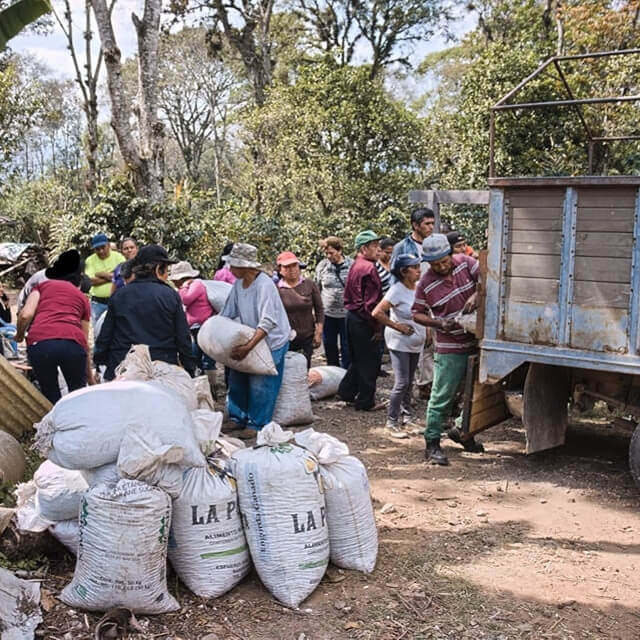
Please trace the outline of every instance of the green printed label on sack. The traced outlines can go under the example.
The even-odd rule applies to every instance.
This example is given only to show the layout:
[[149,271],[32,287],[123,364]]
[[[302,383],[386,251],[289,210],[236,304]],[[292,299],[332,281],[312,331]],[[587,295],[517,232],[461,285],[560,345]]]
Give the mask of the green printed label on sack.
[[167,539],[167,524],[168,519],[166,516],[162,516],[160,520],[160,528],[159,533],[158,540],[160,544],[164,544]]
[[316,561],[303,563],[299,565],[299,569],[312,569],[324,566],[328,564],[329,559],[327,556],[326,558]]
[[293,449],[293,445],[286,443],[280,443],[270,447],[270,452],[276,454],[281,454],[290,453]]
[[86,526],[87,522],[88,508],[88,504],[86,498],[82,496],[81,503],[81,508],[79,521],[81,526]]
[[211,552],[205,553],[200,555],[201,559],[209,559],[226,557],[238,554],[243,552],[248,549],[246,544],[236,548],[218,552]]

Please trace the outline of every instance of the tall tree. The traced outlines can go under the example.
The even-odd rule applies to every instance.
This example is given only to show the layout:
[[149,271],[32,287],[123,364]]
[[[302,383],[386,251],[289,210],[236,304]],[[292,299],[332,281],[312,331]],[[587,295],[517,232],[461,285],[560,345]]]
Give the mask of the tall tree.
[[396,63],[408,66],[411,47],[417,42],[429,39],[449,15],[443,0],[292,0],[293,11],[302,21],[307,33],[309,44],[334,55],[341,64],[351,64],[358,50],[365,52],[370,62],[370,73],[372,78],[377,77],[384,67]]
[[[101,47],[94,59],[92,48],[93,32],[91,26],[91,0],[85,0],[84,10],[85,16],[85,28],[83,34],[83,38],[85,42],[84,53],[84,65],[80,61],[80,56],[75,44],[70,0],[64,0],[64,10],[61,18],[54,9],[54,16],[67,41],[67,47],[70,53],[75,73],[75,80],[80,90],[87,128],[85,155],[87,166],[87,174],[84,186],[91,201],[100,178],[97,155],[99,143],[98,136],[99,131],[98,122],[98,101],[97,90],[103,55]],[[107,8],[110,15],[117,0],[111,0]]]
[[[107,0],[91,0],[100,37],[107,74],[107,82],[111,104],[112,123],[120,151],[130,173],[138,194],[156,203],[164,198],[163,182],[164,178],[164,127],[158,116],[158,92],[157,88],[159,35],[162,0],[145,0],[142,19],[133,12],[131,17],[137,35],[138,51],[138,90],[135,106],[128,101],[122,76],[121,52],[117,44]],[[129,119],[132,112],[136,115],[138,126],[135,136]]]

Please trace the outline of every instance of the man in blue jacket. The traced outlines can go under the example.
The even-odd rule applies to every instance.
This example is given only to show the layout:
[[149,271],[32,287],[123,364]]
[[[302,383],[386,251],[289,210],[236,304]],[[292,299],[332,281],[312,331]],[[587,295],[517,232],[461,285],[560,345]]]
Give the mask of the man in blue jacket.
[[95,345],[94,362],[107,367],[104,377],[108,381],[114,378],[116,368],[125,357],[132,345],[145,344],[149,346],[151,358],[173,364],[181,364],[190,375],[194,374],[195,364],[192,354],[191,336],[182,304],[177,292],[167,284],[168,266],[177,262],[169,258],[165,249],[158,245],[147,245],[140,249],[133,263],[134,280],[126,286],[119,289],[109,298],[107,314]]
[[430,236],[433,232],[435,220],[434,212],[430,208],[424,207],[420,207],[413,210],[410,217],[412,230],[404,239],[395,244],[392,254],[390,265],[393,272],[396,258],[400,255],[405,254],[416,255],[421,258],[423,253],[422,244],[424,239]]

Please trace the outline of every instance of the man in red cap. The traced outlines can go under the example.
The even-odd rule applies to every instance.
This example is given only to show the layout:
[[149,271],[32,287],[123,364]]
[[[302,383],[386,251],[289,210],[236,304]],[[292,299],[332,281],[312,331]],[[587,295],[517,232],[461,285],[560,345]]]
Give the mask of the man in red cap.
[[301,272],[300,261],[293,252],[287,251],[278,255],[276,263],[280,270],[281,278],[277,285],[284,306],[292,329],[296,332],[295,338],[290,342],[289,351],[302,351],[307,359],[308,367],[310,367],[313,350],[321,345],[324,317],[324,311],[319,288],[313,280],[302,277]]

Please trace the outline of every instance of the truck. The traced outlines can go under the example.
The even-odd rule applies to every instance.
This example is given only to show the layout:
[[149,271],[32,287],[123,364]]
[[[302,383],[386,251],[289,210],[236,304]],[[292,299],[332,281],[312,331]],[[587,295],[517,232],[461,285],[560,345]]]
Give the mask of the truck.
[[575,100],[568,86],[569,99],[553,103],[514,104],[509,100],[530,80],[552,64],[559,72],[562,60],[638,53],[638,50],[552,57],[491,109],[489,190],[485,191],[414,192],[414,199],[430,202],[438,210],[438,201],[488,204],[488,252],[481,253],[481,278],[476,334],[479,339],[479,354],[470,358],[463,394],[462,440],[504,420],[509,414],[505,399],[505,389],[522,387],[521,415],[526,433],[526,454],[540,451],[564,444],[570,405],[584,411],[601,400],[624,416],[617,421],[630,429],[629,463],[632,477],[640,489],[640,348],[640,176],[608,176],[496,177],[493,152],[495,114],[503,109],[546,108],[559,105],[577,109],[589,136],[588,164],[591,171],[594,144],[622,139],[626,136],[593,137],[579,110],[581,105],[628,100],[629,96]]

